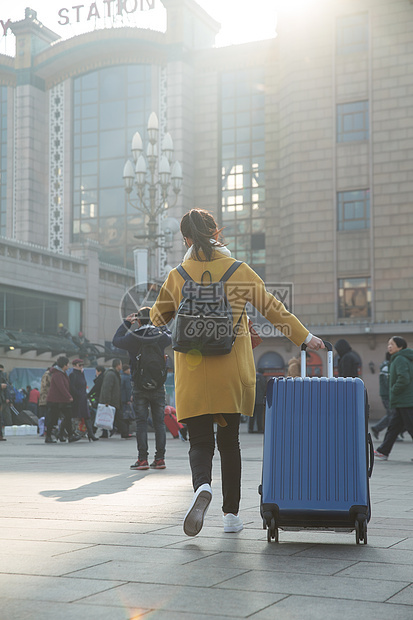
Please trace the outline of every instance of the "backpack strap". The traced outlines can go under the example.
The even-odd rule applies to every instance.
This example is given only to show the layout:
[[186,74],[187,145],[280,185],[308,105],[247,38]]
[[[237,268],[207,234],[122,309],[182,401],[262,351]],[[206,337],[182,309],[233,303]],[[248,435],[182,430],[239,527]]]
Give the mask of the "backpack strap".
[[232,275],[241,265],[243,261],[235,261],[224,274],[221,278],[219,282],[226,282]]
[[[232,275],[241,265],[243,261],[235,261],[224,274],[221,278],[219,282],[226,282]],[[179,264],[176,268],[176,269],[181,276],[187,281],[192,281],[192,279],[186,271],[182,266],[182,264]]]
[[176,269],[181,276],[187,281],[192,281],[192,279],[182,266],[182,264],[179,264],[176,268]]

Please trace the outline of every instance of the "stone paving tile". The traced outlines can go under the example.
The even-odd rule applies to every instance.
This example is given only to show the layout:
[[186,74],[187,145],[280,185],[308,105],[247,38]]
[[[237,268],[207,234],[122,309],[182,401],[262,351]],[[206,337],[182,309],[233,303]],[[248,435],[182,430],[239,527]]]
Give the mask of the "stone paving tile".
[[340,560],[331,560],[315,558],[306,558],[294,556],[285,556],[251,554],[250,556],[238,553],[228,553],[222,552],[203,559],[198,559],[191,562],[191,566],[207,570],[212,567],[227,566],[233,568],[238,568],[269,571],[275,571],[299,573],[305,573],[319,575],[333,575],[353,565],[355,562]]
[[[108,545],[96,545],[86,549],[77,551],[53,558],[57,560],[65,558],[69,558],[80,563],[90,560],[97,564],[114,560],[119,560],[127,562],[143,562],[146,564],[167,564],[171,566],[182,565],[200,559],[214,555],[215,551],[206,551],[199,549],[189,549],[169,546],[161,548],[147,547],[135,547]],[[78,568],[84,568],[82,565]]]
[[[411,585],[406,588],[388,600],[389,603],[402,604],[412,606],[413,604],[413,585]],[[412,618],[413,616],[412,608],[410,607],[409,612],[410,610],[410,618]]]
[[[224,534],[222,530],[219,457],[215,459],[213,474],[213,500],[201,535],[190,539],[182,532],[182,519],[192,498],[186,445],[167,442],[167,471],[131,473],[129,466],[136,458],[136,445],[116,439],[90,446],[85,442],[51,452],[44,443],[17,437],[1,446],[0,463],[3,502],[0,506],[1,581],[8,578],[12,587],[7,590],[7,608],[0,604],[0,620],[71,620],[75,617],[90,620],[135,620],[139,617],[192,620],[209,618],[244,617],[321,620],[362,614],[367,619],[411,620],[413,613],[411,567],[413,563],[413,493],[411,485],[411,441],[394,449],[391,461],[377,465],[371,483],[372,508],[368,545],[356,545],[354,534],[318,532],[280,532],[280,544],[268,543],[261,521],[257,488],[261,475],[262,436],[248,435],[240,428],[244,453],[242,515],[246,528],[238,534]],[[204,574],[208,584],[218,577],[226,579],[212,587],[188,585],[176,585],[176,574],[185,584],[191,571],[197,580]],[[140,579],[141,566],[152,583],[124,583],[118,573]],[[357,566],[363,581],[353,577],[352,564]],[[162,577],[174,585],[159,585],[159,566]],[[64,602],[72,592],[79,598],[73,603]],[[116,573],[113,579],[104,578],[108,570]],[[93,588],[83,597],[81,587]],[[29,599],[19,597],[21,591],[28,592]],[[227,579],[228,571],[234,571],[237,576]],[[14,610],[4,618],[4,609]],[[334,576],[322,574],[336,570]]]
[[398,549],[413,550],[413,532],[410,537],[400,541],[396,543],[392,546],[392,549]]
[[120,561],[110,561],[89,569],[84,569],[73,572],[66,576],[83,579],[116,580],[141,583],[177,585],[200,587],[210,587],[226,581],[244,573],[245,569],[234,568],[224,563],[219,567],[215,566],[198,567],[192,563],[184,565],[174,565],[172,571],[169,565],[143,563],[139,561],[132,562]]
[[395,605],[340,599],[324,599],[317,596],[289,596],[281,601],[268,607],[264,610],[250,616],[251,620],[322,620],[330,620],[334,618],[364,618],[368,620],[412,620],[411,608],[407,608],[402,605]]
[[[194,610],[187,612],[178,611],[178,612],[158,610],[148,612],[143,616],[144,620],[150,619],[153,620],[210,620],[212,616],[209,614],[198,614],[195,608]],[[223,616],[217,616],[219,618]]]
[[100,606],[84,605],[80,603],[66,603],[60,602],[57,613],[56,602],[40,601],[28,601],[24,600],[16,601],[12,599],[0,598],[0,607],[2,620],[55,620],[64,618],[64,620],[137,620],[141,618],[148,618],[146,614],[149,610],[137,608],[131,609],[110,607],[106,608]]
[[67,573],[84,568],[89,568],[98,565],[107,561],[107,559],[96,559],[93,549],[87,548],[85,554],[80,558],[70,553],[55,557],[45,557],[42,555],[30,556],[32,561],[28,561],[27,557],[22,554],[16,555],[9,553],[1,553],[0,569],[0,573],[29,575],[48,576],[63,576]]
[[166,530],[156,531],[156,537],[153,533],[145,534],[123,534],[119,535],[114,532],[112,537],[111,532],[102,532],[101,538],[98,532],[86,532],[62,538],[59,540],[63,543],[69,542],[74,544],[76,543],[80,548],[83,540],[83,546],[90,545],[102,544],[119,546],[123,544],[129,547],[165,547],[178,541],[183,541],[188,539],[182,531],[180,535],[170,535],[165,533]]
[[391,564],[408,565],[413,565],[413,550],[408,550],[392,548],[384,548],[374,547],[369,544],[367,546],[361,545],[352,547],[341,545],[336,546],[330,545],[327,546],[315,545],[297,554],[298,557],[306,557],[311,558],[351,560],[356,561],[362,561],[366,563],[373,562],[382,562]]
[[[171,528],[163,529],[148,533],[135,533],[129,532],[125,533],[109,532],[100,532],[97,527],[95,531],[77,532],[57,539],[63,542],[69,542],[79,544],[91,544],[126,545],[132,547],[158,546],[161,547],[176,541],[178,534],[180,539],[184,540],[187,538],[181,529],[179,533],[175,531],[174,535],[170,533]],[[156,538],[154,535],[156,532]]]
[[366,563],[362,561],[352,566],[351,568],[345,569],[339,573],[339,576],[348,576],[354,578],[372,579],[383,580],[408,582],[413,583],[413,565],[399,565],[382,562],[381,563],[373,562]]
[[209,588],[177,586],[150,584],[127,584],[95,596],[90,596],[82,600],[82,604],[88,604],[120,607],[124,606],[128,608],[139,607],[155,609],[162,609],[163,611],[186,612],[191,619],[193,612],[219,618],[223,618],[227,616],[236,618],[247,617],[282,599],[284,595],[264,593],[244,592],[237,592],[236,596],[229,596],[227,591],[215,589],[213,591]]
[[384,581],[369,579],[364,579],[360,588],[360,579],[355,579],[337,576],[316,576],[300,573],[293,573],[271,572],[252,570],[215,587],[214,589],[227,589],[257,592],[274,592],[288,594],[312,595],[316,592],[319,597],[339,598],[379,602],[383,602],[409,585],[409,581]]
[[36,557],[40,555],[51,557],[58,554],[87,548],[91,546],[87,544],[64,542],[57,542],[30,540],[3,540],[1,543],[1,550],[2,554],[12,553],[17,555],[28,556],[34,556]]
[[33,601],[40,600],[44,600],[69,603],[91,595],[103,592],[122,584],[121,580],[116,581],[84,579],[78,579],[62,577],[58,578],[52,577],[26,575],[23,580],[20,575],[6,574],[3,573],[0,581],[0,598],[9,598],[24,599]]
[[283,556],[293,555],[312,547],[312,544],[298,544],[294,543],[286,544],[269,544],[265,541],[245,540],[241,537],[231,538],[227,537],[217,538],[202,538],[198,536],[190,541],[187,537],[183,542],[177,542],[167,547],[174,548],[193,549],[207,551],[242,553],[251,554]]

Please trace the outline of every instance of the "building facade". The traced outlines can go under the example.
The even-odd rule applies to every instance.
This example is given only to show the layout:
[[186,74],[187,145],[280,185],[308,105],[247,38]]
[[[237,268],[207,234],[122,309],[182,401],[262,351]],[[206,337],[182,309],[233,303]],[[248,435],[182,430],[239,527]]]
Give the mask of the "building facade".
[[[225,240],[236,258],[247,261],[274,291],[289,290],[288,304],[312,332],[334,342],[345,337],[362,359],[362,376],[369,390],[374,415],[382,415],[378,389],[378,370],[391,335],[413,336],[413,122],[412,118],[413,4],[408,0],[316,0],[309,14],[298,15],[280,8],[276,39],[220,48],[213,47],[219,25],[192,0],[163,0],[167,13],[166,33],[127,27],[101,29],[61,41],[29,8],[23,19],[10,25],[16,40],[16,56],[0,56],[0,329],[55,334],[59,321],[98,344],[110,341],[122,313],[121,299],[134,284],[133,249],[144,244],[145,217],[129,204],[123,188],[122,170],[136,129],[144,138],[150,112],[158,114],[161,136],[170,131],[183,172],[183,186],[176,204],[166,215],[177,220],[193,205],[213,211],[224,231]],[[288,359],[297,353],[288,340],[263,331],[264,343],[254,352],[258,366],[270,374],[284,373]],[[48,354],[4,348],[2,358],[6,367],[45,364]],[[167,256],[168,265],[176,265],[182,257],[182,243],[177,234]],[[325,361],[311,356],[311,372],[319,372]]]

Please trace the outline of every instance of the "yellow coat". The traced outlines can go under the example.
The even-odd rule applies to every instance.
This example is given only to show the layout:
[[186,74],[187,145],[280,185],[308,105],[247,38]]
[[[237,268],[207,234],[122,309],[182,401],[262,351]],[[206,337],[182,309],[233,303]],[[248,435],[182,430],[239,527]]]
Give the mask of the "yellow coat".
[[[246,313],[244,312],[241,321],[241,333],[237,335],[231,354],[213,357],[179,352],[174,353],[176,406],[178,421],[205,414],[239,413],[252,416],[254,407],[256,374]],[[236,325],[245,303],[249,302],[264,316],[296,345],[302,345],[309,332],[296,317],[288,312],[282,303],[266,291],[264,281],[244,262],[229,279],[226,285],[226,293],[233,312],[234,326]],[[185,280],[174,268],[168,276],[151,311],[151,319],[154,325],[158,326],[166,324],[173,318],[179,306],[182,297],[181,290]],[[235,260],[215,250],[212,261],[200,261],[190,258],[183,263],[184,268],[195,282],[200,283],[203,272],[209,270],[213,281],[218,281]]]

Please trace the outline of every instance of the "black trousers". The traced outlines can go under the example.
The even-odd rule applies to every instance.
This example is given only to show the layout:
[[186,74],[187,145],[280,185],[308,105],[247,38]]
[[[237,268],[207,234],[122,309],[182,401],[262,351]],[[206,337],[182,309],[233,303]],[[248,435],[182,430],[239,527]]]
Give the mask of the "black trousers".
[[[238,514],[241,488],[241,454],[239,440],[239,434],[240,414],[222,414],[227,423],[225,427],[217,426],[217,445],[221,461],[222,491],[223,499],[222,512]],[[211,484],[212,478],[212,463],[215,447],[214,427],[213,414],[192,417],[185,420],[188,429],[190,446],[189,456],[194,492],[203,484]]]
[[406,429],[413,438],[413,407],[409,407],[405,408],[396,408],[387,430],[383,443],[377,448],[377,451],[385,455],[389,455],[398,435]]
[[73,434],[72,423],[72,407],[71,403],[48,403],[45,420],[46,432],[46,437],[50,439],[53,427],[57,425],[59,418],[62,417],[59,436],[63,439],[64,429],[70,438]]

